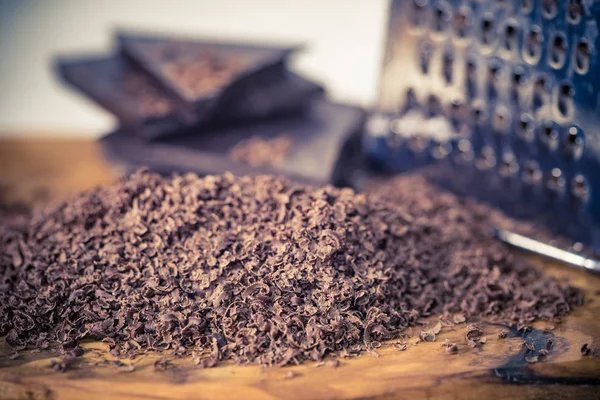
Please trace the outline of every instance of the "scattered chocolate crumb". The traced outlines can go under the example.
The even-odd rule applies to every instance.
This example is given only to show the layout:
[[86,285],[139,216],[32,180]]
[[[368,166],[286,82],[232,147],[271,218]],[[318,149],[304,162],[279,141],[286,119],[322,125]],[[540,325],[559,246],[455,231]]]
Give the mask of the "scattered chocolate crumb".
[[546,349],[550,349],[553,348],[554,344],[554,340],[551,338],[550,337],[547,341],[546,345]]
[[[427,196],[390,202],[380,193],[357,194],[349,189],[310,187],[267,176],[237,178],[229,174],[199,178],[193,174],[165,177],[141,171],[111,186],[93,189],[47,208],[35,210],[26,224],[18,228],[0,225],[0,334],[14,350],[30,347],[47,348],[49,344],[76,344],[87,338],[108,342],[113,356],[132,357],[150,350],[175,352],[179,356],[201,350],[196,357],[202,367],[216,366],[221,360],[283,366],[310,360],[319,361],[329,354],[349,357],[377,348],[382,341],[402,337],[403,331],[434,315],[454,315],[453,321],[464,321],[474,316],[526,322],[536,319],[555,319],[568,312],[582,298],[576,289],[565,287],[516,258],[501,244],[485,235],[481,217],[452,196]],[[166,368],[167,360],[155,363],[158,370]]]
[[378,358],[380,355],[376,351],[372,349],[368,349],[367,352],[371,357]]
[[288,371],[284,378],[285,379],[292,379],[296,377],[297,376],[298,376],[295,372],[290,370],[291,371]]
[[[135,370],[135,366],[131,363],[124,363],[118,360],[114,361],[113,360],[112,364],[115,365],[120,372],[132,372]],[[155,367],[156,369],[156,365],[155,363]]]
[[518,324],[517,326],[517,330],[520,332],[528,332],[532,330],[533,329],[529,326],[525,324]]
[[465,340],[466,344],[473,348],[477,346],[479,344],[476,342],[480,341],[480,337],[483,333],[482,329],[477,325],[473,324],[467,326],[465,334]]
[[406,343],[405,342],[403,343],[397,343],[393,346],[399,351],[403,351],[407,350],[408,347]]
[[79,357],[83,356],[84,352],[84,351],[81,347],[77,346],[69,351],[68,352],[67,354],[71,355],[73,357]]
[[487,342],[487,337],[483,337],[479,339],[479,343],[484,344]]
[[446,354],[450,355],[457,354],[458,352],[458,346],[456,343],[452,343],[448,345],[445,350]]
[[337,368],[340,364],[339,360],[337,359],[331,359],[327,361],[326,365],[333,368]]
[[455,314],[453,317],[453,322],[456,324],[460,324],[465,322],[466,320],[465,316],[462,314]]
[[420,339],[417,339],[412,342],[410,343],[414,346],[416,346],[420,341]]
[[154,369],[157,371],[163,371],[167,370],[168,366],[170,365],[170,361],[163,357],[154,362]]
[[76,357],[71,354],[66,354],[62,356],[58,360],[54,359],[50,361],[50,366],[56,371],[61,372],[65,372],[72,367],[76,360]]
[[588,344],[586,343],[582,345],[581,349],[581,353],[586,356],[590,354],[591,350]]
[[509,331],[505,329],[501,329],[497,334],[498,338],[499,338],[503,339],[508,337]]
[[420,331],[419,334],[419,339],[422,341],[428,342],[432,342],[436,340],[436,336],[433,330],[429,330],[425,331]]
[[527,340],[523,342],[523,346],[527,348],[527,352],[528,351],[534,352],[536,350],[535,343],[531,341],[527,341]]
[[547,349],[542,349],[538,352],[540,357],[545,357],[549,354],[549,350]]
[[550,332],[548,331],[553,331],[555,328],[555,326],[553,325],[547,325],[544,329],[544,330]]

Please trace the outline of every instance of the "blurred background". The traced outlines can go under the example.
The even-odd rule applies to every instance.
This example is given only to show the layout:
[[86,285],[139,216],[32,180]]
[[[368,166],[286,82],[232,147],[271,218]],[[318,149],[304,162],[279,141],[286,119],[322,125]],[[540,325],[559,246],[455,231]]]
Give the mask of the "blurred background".
[[291,59],[292,69],[324,84],[333,100],[353,103],[367,107],[375,102],[389,4],[387,0],[179,0],[102,0],[0,0],[0,135],[24,135],[99,136],[117,124],[110,114],[60,83],[51,68],[52,58],[62,54],[103,52],[111,46],[112,38],[109,33],[118,28],[152,30],[159,32],[203,36],[235,40],[243,39],[269,43],[307,43],[307,49]]

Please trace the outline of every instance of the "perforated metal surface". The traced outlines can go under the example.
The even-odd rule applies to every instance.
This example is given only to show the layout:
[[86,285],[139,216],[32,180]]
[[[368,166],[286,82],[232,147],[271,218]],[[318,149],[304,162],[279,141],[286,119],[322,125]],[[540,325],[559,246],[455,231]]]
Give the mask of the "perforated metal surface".
[[380,85],[379,112],[372,116],[365,135],[364,148],[372,165],[381,171],[396,172],[427,166],[441,183],[462,193],[475,195],[495,203],[515,215],[543,220],[554,229],[599,248],[600,240],[595,232],[600,218],[600,0],[392,0],[386,54]]

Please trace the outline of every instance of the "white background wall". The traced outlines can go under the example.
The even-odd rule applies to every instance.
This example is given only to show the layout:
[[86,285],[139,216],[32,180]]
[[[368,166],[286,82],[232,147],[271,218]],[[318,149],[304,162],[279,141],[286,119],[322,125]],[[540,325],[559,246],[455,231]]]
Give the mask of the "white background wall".
[[334,99],[368,105],[373,103],[382,53],[382,42],[387,20],[388,0],[0,0],[0,135],[12,134],[99,135],[111,128],[115,122],[110,115],[81,96],[60,84],[51,69],[52,58],[57,55],[81,52],[107,51],[111,44],[111,32],[118,27],[210,36],[228,39],[260,40],[279,43],[302,42],[309,44],[308,50],[294,59],[292,68],[324,83]]

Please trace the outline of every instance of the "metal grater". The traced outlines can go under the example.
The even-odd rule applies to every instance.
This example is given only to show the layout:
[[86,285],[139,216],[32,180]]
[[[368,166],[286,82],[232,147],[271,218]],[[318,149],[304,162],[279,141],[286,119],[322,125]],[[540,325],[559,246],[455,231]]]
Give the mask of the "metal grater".
[[509,214],[543,223],[552,231],[600,249],[600,68],[600,0],[392,0],[385,58],[381,77],[378,110],[368,121],[363,146],[371,167],[381,172],[396,173],[419,168],[440,184],[461,194],[474,196],[497,205]]

